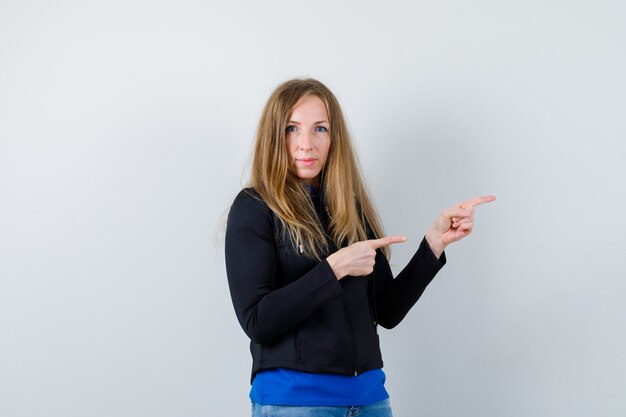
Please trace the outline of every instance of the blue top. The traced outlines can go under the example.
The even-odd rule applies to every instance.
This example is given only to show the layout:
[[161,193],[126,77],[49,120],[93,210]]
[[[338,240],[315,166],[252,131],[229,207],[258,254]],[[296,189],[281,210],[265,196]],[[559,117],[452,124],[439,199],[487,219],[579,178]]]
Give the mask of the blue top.
[[[259,371],[254,378],[249,396],[254,402],[265,405],[340,406],[365,405],[381,401],[390,397],[384,386],[386,376],[382,369],[376,369],[364,372],[357,376],[350,376],[326,373],[312,373],[283,368],[273,368]],[[314,199],[319,197],[319,188],[314,186],[305,185]]]
[[384,386],[386,378],[383,369],[376,369],[364,372],[357,376],[352,376],[324,373],[311,373],[282,368],[263,369],[256,373],[249,396],[254,402],[264,405],[340,406],[366,405],[383,400],[390,397]]

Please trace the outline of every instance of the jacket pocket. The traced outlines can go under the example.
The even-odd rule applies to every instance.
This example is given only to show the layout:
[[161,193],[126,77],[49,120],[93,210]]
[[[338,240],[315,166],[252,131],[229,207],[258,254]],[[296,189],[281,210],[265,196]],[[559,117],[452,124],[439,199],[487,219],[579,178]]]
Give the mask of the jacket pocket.
[[261,345],[261,350],[260,354],[261,360],[266,362],[279,361],[284,361],[293,362],[297,359],[297,354],[294,349],[296,342],[296,329],[293,329],[277,337],[267,341]]
[[351,367],[353,357],[352,332],[347,320],[341,297],[339,297],[313,313],[300,324],[297,341],[298,358],[299,362],[305,364],[317,364],[333,366]]

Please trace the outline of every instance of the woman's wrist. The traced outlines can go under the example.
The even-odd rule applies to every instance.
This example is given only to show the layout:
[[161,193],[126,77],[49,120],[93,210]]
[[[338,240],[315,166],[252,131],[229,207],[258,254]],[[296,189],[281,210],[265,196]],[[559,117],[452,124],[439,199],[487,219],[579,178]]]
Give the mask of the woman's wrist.
[[337,279],[337,280],[341,280],[345,275],[346,274],[343,274],[342,270],[339,265],[339,261],[337,256],[337,252],[335,252],[326,258],[326,259],[328,263],[335,275]]
[[438,260],[444,251],[446,246],[436,235],[432,230],[429,230],[425,236],[427,242],[431,250]]

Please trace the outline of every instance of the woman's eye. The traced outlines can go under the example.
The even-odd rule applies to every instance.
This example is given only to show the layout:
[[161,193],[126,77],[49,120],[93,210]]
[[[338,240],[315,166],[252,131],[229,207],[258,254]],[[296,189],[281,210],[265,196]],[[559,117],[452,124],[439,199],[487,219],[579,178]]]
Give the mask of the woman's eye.
[[286,132],[291,133],[296,131],[296,126],[292,125],[289,125],[288,127],[287,125]]
[[326,127],[320,126],[318,126],[317,129],[322,129],[317,131],[321,132],[326,132],[328,131]]

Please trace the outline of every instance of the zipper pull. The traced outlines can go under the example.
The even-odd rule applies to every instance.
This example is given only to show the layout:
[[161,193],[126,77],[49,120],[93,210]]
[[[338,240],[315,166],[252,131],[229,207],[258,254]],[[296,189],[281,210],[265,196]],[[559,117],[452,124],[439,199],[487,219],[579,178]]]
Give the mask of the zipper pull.
[[299,246],[300,253],[303,253],[304,252],[303,247],[303,246],[301,243]]
[[356,375],[357,377],[358,373],[355,369],[354,374],[355,377]]

